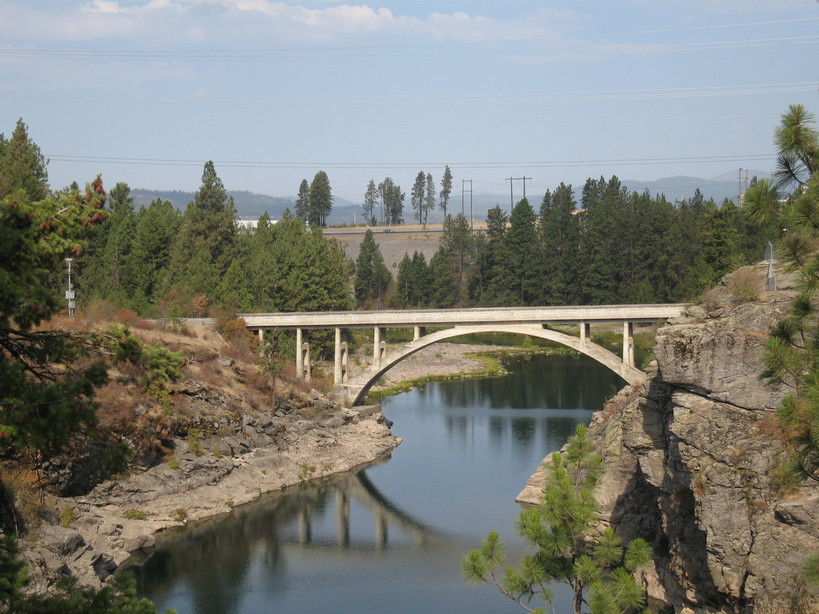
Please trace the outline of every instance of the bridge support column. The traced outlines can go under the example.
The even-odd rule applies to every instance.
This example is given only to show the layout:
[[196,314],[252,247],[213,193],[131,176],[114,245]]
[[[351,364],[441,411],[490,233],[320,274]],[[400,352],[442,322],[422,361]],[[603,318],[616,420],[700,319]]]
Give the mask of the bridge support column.
[[299,543],[303,544],[312,543],[312,527],[311,510],[308,506],[300,510],[298,515]]
[[417,326],[415,326],[413,330],[413,340],[415,341],[425,334],[425,328]]
[[340,490],[336,490],[337,522],[337,542],[339,546],[349,546],[350,540],[350,501],[347,493]]
[[590,323],[586,322],[580,322],[580,335],[581,345],[585,345],[590,339]]
[[297,377],[306,381],[309,381],[311,376],[310,370],[309,343],[303,341],[302,329],[296,329],[296,371]]
[[375,521],[375,544],[376,550],[382,550],[384,546],[386,546],[388,542],[388,524],[387,519],[382,509],[379,508],[374,511]]
[[264,345],[264,329],[260,328],[257,332],[260,345]]
[[386,341],[382,339],[382,333],[384,332],[380,327],[375,327],[374,330],[373,355],[373,368],[380,369],[382,364],[382,360],[386,354]]
[[634,349],[633,328],[633,322],[623,321],[623,363],[628,367],[635,367]]
[[335,328],[335,343],[334,366],[334,384],[338,385],[347,382],[348,378],[348,344],[341,341],[341,328]]

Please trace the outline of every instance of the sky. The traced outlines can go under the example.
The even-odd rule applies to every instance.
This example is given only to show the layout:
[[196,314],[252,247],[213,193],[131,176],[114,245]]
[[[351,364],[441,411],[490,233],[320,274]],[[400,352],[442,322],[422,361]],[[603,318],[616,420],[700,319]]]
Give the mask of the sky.
[[361,203],[369,181],[392,177],[409,196],[417,172],[431,173],[438,187],[446,164],[453,170],[453,193],[499,194],[537,198],[562,182],[580,185],[590,176],[648,181],[678,175],[710,178],[744,169],[770,172],[774,163],[773,131],[791,103],[819,113],[819,3],[815,0],[457,0],[363,0],[359,3],[309,0],[0,0],[0,131],[9,136],[20,117],[47,159],[51,188],[89,181],[101,173],[107,187],[123,181],[133,189],[197,190],[205,161],[212,160],[226,188],[282,196],[294,196],[302,179],[310,181],[318,170],[327,172],[335,196]]

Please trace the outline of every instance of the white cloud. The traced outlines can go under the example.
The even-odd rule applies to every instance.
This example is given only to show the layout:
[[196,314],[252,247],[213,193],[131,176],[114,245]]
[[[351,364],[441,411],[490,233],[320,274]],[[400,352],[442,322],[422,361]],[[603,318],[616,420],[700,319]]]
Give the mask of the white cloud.
[[350,35],[366,35],[388,39],[392,42],[504,42],[541,36],[556,31],[555,23],[565,19],[568,13],[537,11],[526,16],[501,19],[458,12],[448,13],[438,12],[417,16],[399,14],[387,7],[366,4],[315,2],[305,0],[295,3],[270,0],[90,0],[80,5],[60,4],[58,9],[44,1],[0,0],[0,14],[4,15],[4,23],[0,23],[0,35],[17,43],[38,41],[47,42],[111,39],[135,44],[164,39],[175,43],[200,39],[204,31],[208,40],[237,44],[249,42],[255,37],[267,41],[273,39],[284,43],[338,40],[349,42]]

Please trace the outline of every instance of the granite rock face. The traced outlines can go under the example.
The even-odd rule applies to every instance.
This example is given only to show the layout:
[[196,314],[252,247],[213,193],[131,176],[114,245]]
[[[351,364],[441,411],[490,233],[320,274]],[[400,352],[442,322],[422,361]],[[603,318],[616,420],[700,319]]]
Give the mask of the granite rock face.
[[[761,358],[768,329],[782,315],[782,303],[770,302],[729,306],[716,318],[685,318],[660,330],[655,345],[656,364],[644,386],[625,388],[593,418],[591,432],[605,460],[606,470],[599,494],[604,524],[611,524],[626,540],[639,536],[652,541],[656,567],[644,580],[651,596],[671,604],[678,613],[770,614],[789,611],[788,603],[796,588],[799,567],[809,553],[819,551],[819,487],[809,484],[785,497],[777,489],[776,474],[785,449],[772,412],[786,391],[768,387],[761,378]],[[535,504],[543,485],[539,471],[518,499],[525,504]]]

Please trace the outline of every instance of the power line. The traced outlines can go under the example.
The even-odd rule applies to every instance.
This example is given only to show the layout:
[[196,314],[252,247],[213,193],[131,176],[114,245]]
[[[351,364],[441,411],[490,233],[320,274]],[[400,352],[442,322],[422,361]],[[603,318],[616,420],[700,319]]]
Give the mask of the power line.
[[[174,61],[179,62],[212,62],[216,60],[232,62],[302,60],[381,59],[385,57],[433,57],[443,55],[451,56],[453,47],[521,44],[527,42],[527,38],[514,41],[470,43],[415,44],[397,45],[266,49],[215,49],[185,50],[163,49],[159,50],[71,49],[44,49],[10,48],[0,49],[0,58],[36,60],[75,60],[89,61],[110,60],[136,62]],[[819,43],[819,35],[802,35],[752,39],[648,44],[639,48],[634,47],[607,49],[606,53],[615,55],[679,51],[725,49],[779,45]],[[441,51],[418,53],[400,53],[384,54],[385,50],[412,50],[441,46]],[[497,55],[497,51],[491,50],[472,56]],[[528,39],[531,42],[542,42],[537,39]]]
[[[707,156],[628,158],[571,160],[519,161],[512,162],[484,161],[441,162],[437,161],[388,162],[363,161],[353,162],[323,161],[251,161],[229,160],[213,161],[215,165],[227,168],[274,168],[289,169],[322,168],[345,169],[416,169],[420,167],[435,167],[447,164],[454,169],[555,168],[563,168],[599,166],[630,166],[702,163],[757,162],[775,160],[776,156],[772,154],[754,154]],[[207,160],[189,159],[117,157],[46,154],[47,158],[52,162],[129,165],[176,166],[203,166]]]
[[[39,95],[26,94],[14,97],[20,100],[46,100],[50,102],[72,103],[117,104],[144,106],[227,106],[232,107],[255,106],[370,106],[432,104],[437,105],[524,104],[539,103],[565,103],[595,101],[629,101],[692,98],[809,92],[816,92],[817,81],[800,81],[760,84],[745,84],[667,88],[657,88],[518,93],[514,94],[487,94],[475,93],[406,95],[394,96],[326,96],[304,97],[260,97],[242,96],[230,97],[138,98],[133,96],[108,98],[46,93]],[[5,88],[4,95],[8,98],[13,92]]]

